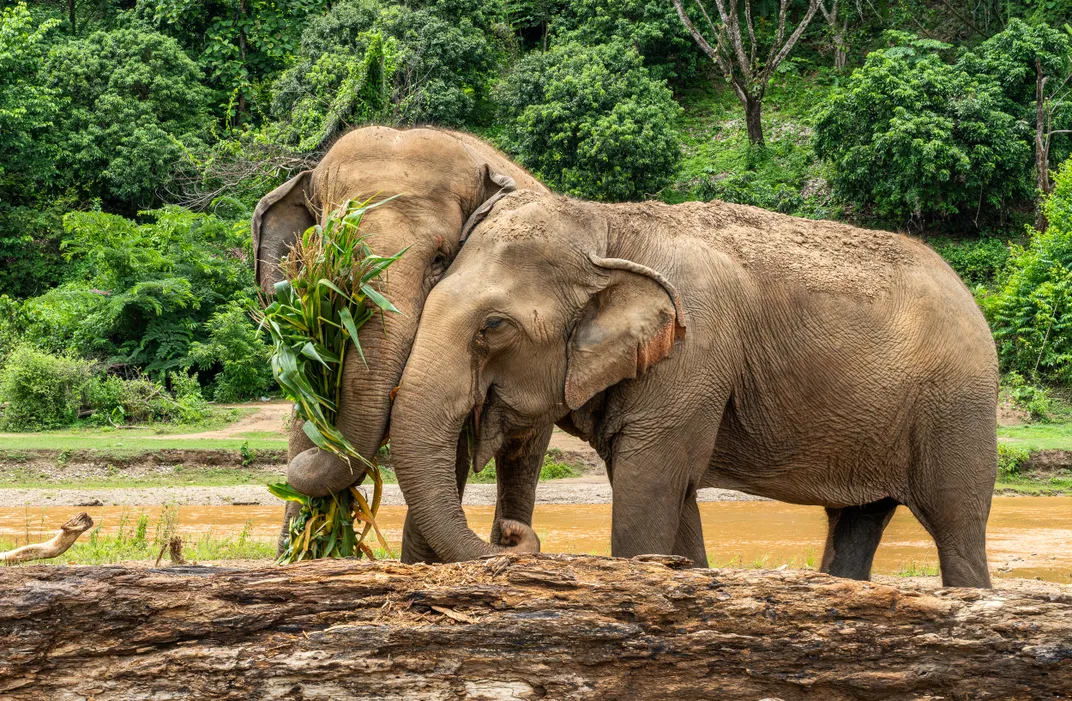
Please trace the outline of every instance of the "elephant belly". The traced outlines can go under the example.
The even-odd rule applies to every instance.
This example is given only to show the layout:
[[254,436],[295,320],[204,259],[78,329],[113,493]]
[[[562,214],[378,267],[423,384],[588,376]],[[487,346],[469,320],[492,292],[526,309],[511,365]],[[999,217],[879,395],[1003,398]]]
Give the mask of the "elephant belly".
[[730,456],[717,450],[700,486],[730,489],[789,503],[830,507],[840,507],[865,504],[889,497],[900,500],[902,488],[907,478],[906,466],[890,464],[878,464],[852,456],[822,455],[817,456],[804,454],[782,459],[749,460],[743,452]]

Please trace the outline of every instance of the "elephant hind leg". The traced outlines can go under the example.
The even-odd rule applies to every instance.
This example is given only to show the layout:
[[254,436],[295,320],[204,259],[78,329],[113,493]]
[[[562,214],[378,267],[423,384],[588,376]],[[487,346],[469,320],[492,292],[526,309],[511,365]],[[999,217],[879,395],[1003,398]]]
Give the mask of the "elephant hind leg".
[[874,556],[884,531],[898,505],[891,497],[864,505],[826,509],[828,520],[828,534],[820,571],[834,576],[858,580],[869,580]]
[[[943,586],[990,588],[991,584],[986,553],[986,530],[996,474],[996,436],[993,394],[975,402],[963,398],[958,408],[959,420],[944,420],[927,430],[917,430],[917,440],[905,503],[935,541],[938,550]],[[946,419],[941,413],[937,413],[936,419]]]

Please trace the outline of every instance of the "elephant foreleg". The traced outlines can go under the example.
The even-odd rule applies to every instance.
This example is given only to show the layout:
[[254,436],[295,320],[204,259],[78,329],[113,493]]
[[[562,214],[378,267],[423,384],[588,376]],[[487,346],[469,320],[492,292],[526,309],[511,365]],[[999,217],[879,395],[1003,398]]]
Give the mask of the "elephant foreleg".
[[704,426],[719,425],[711,417],[698,414],[688,420],[672,423],[661,417],[657,427],[644,426],[640,421],[630,424],[628,433],[619,434],[613,441],[608,469],[612,477],[613,498],[611,551],[614,557],[630,557],[643,554],[682,554],[706,566],[698,508],[695,501],[696,489],[709,464],[714,447],[715,431],[704,431]]
[[672,554],[686,557],[693,561],[695,567],[708,567],[708,561],[703,537],[701,520],[695,490],[691,490],[682,507],[678,526],[678,530]]
[[552,432],[554,427],[550,425],[520,439],[508,440],[496,454],[497,495],[495,516],[492,526],[490,542],[499,543],[501,538],[500,521],[506,518],[531,526],[538,481]]

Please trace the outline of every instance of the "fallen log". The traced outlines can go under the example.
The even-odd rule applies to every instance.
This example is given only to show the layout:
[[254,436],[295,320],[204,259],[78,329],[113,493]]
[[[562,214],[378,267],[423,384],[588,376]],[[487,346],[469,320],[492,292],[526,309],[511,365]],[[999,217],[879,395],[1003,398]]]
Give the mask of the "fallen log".
[[692,570],[675,558],[621,560],[586,556],[527,555],[440,566],[340,560],[246,570],[199,567],[20,567],[0,571],[0,698],[9,699],[502,699],[823,699],[1065,699],[1072,690],[1072,587],[1024,582],[1006,590],[947,589],[929,593],[837,579],[808,571]]
[[52,539],[43,543],[26,545],[10,551],[0,553],[0,562],[17,563],[41,559],[48,559],[56,557],[64,553],[76,542],[80,535],[94,526],[92,518],[85,512],[81,512],[66,522]]

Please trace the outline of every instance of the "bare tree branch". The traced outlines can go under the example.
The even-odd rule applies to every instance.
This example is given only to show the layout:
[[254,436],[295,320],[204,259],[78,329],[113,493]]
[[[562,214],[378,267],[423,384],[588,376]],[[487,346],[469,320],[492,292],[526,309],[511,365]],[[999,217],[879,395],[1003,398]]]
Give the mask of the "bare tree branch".
[[66,522],[51,540],[42,543],[26,545],[7,552],[0,553],[0,562],[16,563],[34,560],[55,558],[64,553],[76,542],[80,535],[94,526],[92,518],[85,512],[81,512]]

